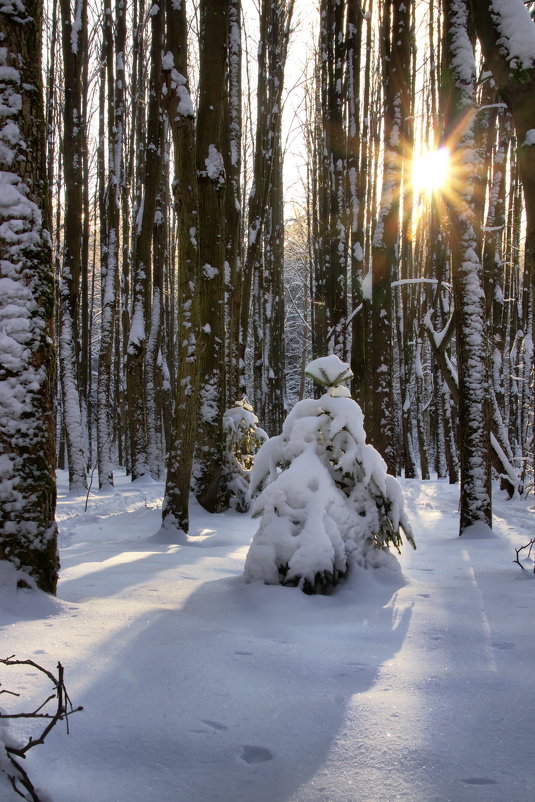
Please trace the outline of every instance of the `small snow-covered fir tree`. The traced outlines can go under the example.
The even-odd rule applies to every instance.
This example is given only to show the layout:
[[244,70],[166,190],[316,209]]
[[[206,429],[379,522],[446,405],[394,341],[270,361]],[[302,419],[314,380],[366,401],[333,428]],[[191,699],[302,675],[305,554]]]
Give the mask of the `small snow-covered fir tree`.
[[248,511],[250,504],[249,477],[255,456],[261,446],[267,439],[267,433],[258,426],[258,419],[247,399],[243,398],[225,412],[223,418],[223,427],[226,439],[226,485],[230,494],[230,506],[240,512]]
[[352,377],[350,367],[335,355],[314,360],[307,366],[306,373],[312,380],[326,388],[326,393],[318,399],[305,399],[296,404],[285,420],[282,433],[265,441],[257,455],[251,475],[251,492],[261,490],[253,506],[253,516],[263,516],[247,556],[244,573],[246,581],[260,580],[266,583],[298,586],[307,593],[327,592],[348,572],[351,562],[366,567],[384,563],[384,553],[391,546],[400,551],[403,530],[407,542],[416,547],[405,509],[400,483],[386,471],[386,464],[374,447],[366,443],[362,411],[342,382]]

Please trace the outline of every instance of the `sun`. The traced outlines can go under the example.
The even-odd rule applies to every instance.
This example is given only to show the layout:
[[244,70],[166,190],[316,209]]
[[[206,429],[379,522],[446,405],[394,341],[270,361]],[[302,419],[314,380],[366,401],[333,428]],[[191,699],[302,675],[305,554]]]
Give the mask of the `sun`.
[[413,188],[416,195],[425,194],[430,195],[445,188],[449,178],[450,168],[450,153],[447,147],[442,147],[435,150],[428,149],[415,157],[413,164]]

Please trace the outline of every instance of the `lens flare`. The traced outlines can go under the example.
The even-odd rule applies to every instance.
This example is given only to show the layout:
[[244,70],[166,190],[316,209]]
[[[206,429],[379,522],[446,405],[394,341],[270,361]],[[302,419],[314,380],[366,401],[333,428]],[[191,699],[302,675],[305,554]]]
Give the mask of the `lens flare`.
[[419,155],[415,156],[413,167],[413,188],[416,195],[425,194],[430,195],[444,189],[448,183],[450,170],[450,153],[447,147],[442,147],[436,150],[427,150]]

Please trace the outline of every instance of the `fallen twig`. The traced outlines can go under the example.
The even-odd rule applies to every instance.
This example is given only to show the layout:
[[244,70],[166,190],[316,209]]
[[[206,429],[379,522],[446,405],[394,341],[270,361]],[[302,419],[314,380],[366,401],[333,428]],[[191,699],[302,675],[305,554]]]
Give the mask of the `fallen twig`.
[[[42,744],[53,727],[61,720],[65,720],[68,732],[68,718],[71,714],[83,710],[81,706],[74,709],[65,687],[63,666],[58,661],[57,668],[57,676],[32,660],[17,660],[13,655],[6,658],[0,658],[0,664],[7,666],[30,666],[43,674],[51,681],[54,691],[34,711],[26,713],[8,713],[0,712],[0,719],[43,719],[47,722],[39,736],[35,738],[30,736],[25,744],[15,747],[8,744],[3,745],[14,771],[13,775],[6,771],[9,780],[15,792],[24,799],[28,799],[27,793],[32,802],[40,802],[39,797],[27,773],[16,758],[25,759],[27,752],[36,745]],[[46,705],[57,698],[55,709],[50,712],[41,712]],[[0,692],[19,697],[20,694],[1,688]]]
[[[523,546],[519,548],[515,548],[516,558],[513,562],[518,564],[523,570],[527,570],[525,566],[520,562],[520,553],[525,549],[529,549],[527,556],[528,560],[531,555],[531,552],[535,544],[535,538],[532,538],[528,543]],[[535,561],[533,570],[535,574]]]

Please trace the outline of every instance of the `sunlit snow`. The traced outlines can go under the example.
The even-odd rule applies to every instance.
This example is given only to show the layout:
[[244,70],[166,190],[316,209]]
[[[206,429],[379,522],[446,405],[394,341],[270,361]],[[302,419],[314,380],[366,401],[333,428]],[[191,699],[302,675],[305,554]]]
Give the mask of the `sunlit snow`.
[[[70,736],[60,724],[24,762],[31,779],[56,802],[208,802],[383,802],[403,799],[412,802],[525,802],[535,796],[532,761],[534,644],[530,627],[535,591],[531,559],[525,571],[513,564],[514,546],[524,545],[533,531],[535,513],[526,500],[505,501],[496,490],[494,530],[472,538],[458,537],[458,488],[443,481],[403,481],[406,503],[419,548],[399,557],[404,575],[356,570],[333,595],[309,597],[292,588],[243,582],[243,562],[257,523],[235,512],[211,516],[194,505],[188,545],[158,543],[152,536],[159,528],[163,485],[147,480],[132,483],[119,474],[115,491],[91,492],[85,512],[85,496],[68,495],[66,474],[61,474],[58,511],[62,567],[57,599],[14,590],[14,580],[1,574],[0,602],[3,654],[30,657],[53,671],[59,659],[65,666],[67,687],[74,704],[85,708],[70,719]],[[17,676],[0,671],[1,686],[22,691],[24,702],[2,696],[2,704],[29,707],[43,699],[43,688],[33,671]],[[0,785],[1,802],[16,802],[10,791]]]

